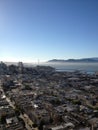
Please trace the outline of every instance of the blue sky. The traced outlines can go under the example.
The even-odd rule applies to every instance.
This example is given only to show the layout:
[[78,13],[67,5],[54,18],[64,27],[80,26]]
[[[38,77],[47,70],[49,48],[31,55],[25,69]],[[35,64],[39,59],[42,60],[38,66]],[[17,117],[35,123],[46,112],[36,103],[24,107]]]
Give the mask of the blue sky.
[[5,61],[15,61],[34,62],[38,61],[38,59],[41,61],[46,61],[48,60],[57,58],[58,59],[79,58],[92,57],[98,57],[98,0],[0,0],[0,60]]

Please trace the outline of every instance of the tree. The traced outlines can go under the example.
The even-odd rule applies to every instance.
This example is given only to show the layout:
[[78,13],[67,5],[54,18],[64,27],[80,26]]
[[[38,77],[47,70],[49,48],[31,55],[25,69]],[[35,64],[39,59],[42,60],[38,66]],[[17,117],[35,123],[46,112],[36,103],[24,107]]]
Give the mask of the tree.
[[6,122],[6,115],[2,115],[0,119],[1,124],[5,124]]

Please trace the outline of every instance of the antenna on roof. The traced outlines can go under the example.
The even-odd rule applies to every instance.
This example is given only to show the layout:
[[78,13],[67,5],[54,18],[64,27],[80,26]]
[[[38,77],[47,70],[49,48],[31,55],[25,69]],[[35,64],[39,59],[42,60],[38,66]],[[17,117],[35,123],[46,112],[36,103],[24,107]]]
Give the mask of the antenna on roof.
[[38,66],[40,62],[38,58]]

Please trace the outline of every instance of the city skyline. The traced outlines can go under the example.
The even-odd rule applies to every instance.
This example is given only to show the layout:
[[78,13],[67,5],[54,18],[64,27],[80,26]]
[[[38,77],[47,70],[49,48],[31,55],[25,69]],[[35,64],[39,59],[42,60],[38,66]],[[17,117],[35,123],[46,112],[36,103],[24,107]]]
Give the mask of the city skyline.
[[41,62],[46,61],[53,59],[76,59],[94,57],[98,57],[98,50],[97,52],[98,44],[98,1],[96,0],[46,0],[48,1],[42,0],[15,0],[17,1],[9,0],[1,0],[0,3],[0,61],[12,61],[12,62],[16,61],[31,62],[37,62],[39,58]]

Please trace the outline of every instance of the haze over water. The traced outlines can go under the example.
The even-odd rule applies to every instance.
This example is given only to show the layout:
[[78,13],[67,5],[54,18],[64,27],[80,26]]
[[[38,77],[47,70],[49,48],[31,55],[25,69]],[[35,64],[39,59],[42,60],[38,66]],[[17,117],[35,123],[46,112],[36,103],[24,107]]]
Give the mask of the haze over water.
[[93,63],[89,62],[91,63],[84,62],[80,63],[74,62],[76,63],[70,62],[72,63],[69,62],[65,62],[67,63],[45,63],[45,65],[48,65],[53,67],[57,69],[55,70],[62,71],[72,71],[79,70],[85,72],[97,72],[98,70],[98,63]]

